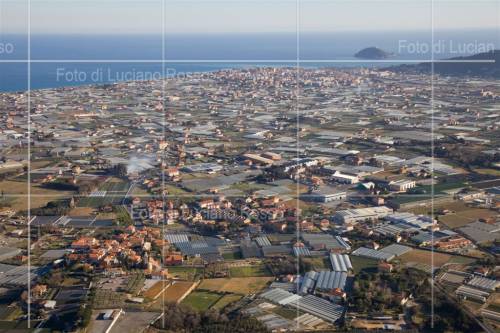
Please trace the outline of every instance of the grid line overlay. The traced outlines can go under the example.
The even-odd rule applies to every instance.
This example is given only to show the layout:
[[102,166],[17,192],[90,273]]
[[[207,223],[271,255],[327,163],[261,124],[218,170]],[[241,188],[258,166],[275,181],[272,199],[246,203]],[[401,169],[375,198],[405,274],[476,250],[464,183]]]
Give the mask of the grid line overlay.
[[28,21],[27,23],[28,27],[27,46],[28,50],[27,75],[28,82],[27,83],[27,97],[28,119],[28,159],[27,182],[27,190],[28,196],[27,205],[28,241],[27,239],[28,267],[28,271],[27,278],[28,276],[27,287],[28,298],[27,311],[27,328],[31,330],[31,222],[31,157],[31,0],[28,0]]
[[[300,58],[300,0],[296,0],[296,71],[296,120],[296,157],[298,163],[300,156],[300,111],[299,106],[301,90],[300,89],[300,69],[301,65]],[[300,175],[297,171],[296,176],[296,243],[300,242],[300,220],[301,222],[299,197],[300,195]],[[297,330],[299,329],[299,322],[297,319],[299,316],[300,299],[298,299],[296,305],[296,318],[295,318]],[[296,275],[300,276],[300,256],[297,256],[296,263]],[[297,291],[299,291],[299,279],[297,279],[296,286]]]
[[435,143],[434,112],[435,114],[434,85],[435,65],[434,61],[435,53],[434,55],[435,34],[435,25],[434,16],[435,12],[434,1],[436,0],[431,0],[431,60],[430,64],[431,68],[431,107],[431,173],[432,180],[431,185],[431,257],[430,261],[431,265],[431,322],[431,328],[434,329],[435,296],[434,263],[434,220],[435,216],[434,209],[434,204],[435,186],[434,182],[435,160]]
[[[31,59],[31,0],[27,0],[28,4],[28,24],[27,46],[28,54],[27,59],[0,59],[0,63],[27,63],[27,89],[28,145],[27,195],[10,195],[14,197],[27,197],[27,219],[28,243],[27,247],[28,259],[28,281],[27,285],[28,295],[27,312],[28,310],[27,322],[28,328],[31,328],[31,206],[31,198],[45,195],[31,194],[31,109],[32,63],[161,63],[163,76],[162,83],[162,103],[164,123],[162,127],[163,139],[167,139],[165,130],[167,114],[165,103],[167,83],[165,76],[166,63],[221,63],[277,64],[282,63],[296,66],[296,132],[297,147],[296,158],[300,159],[300,69],[302,64],[313,64],[358,63],[362,64],[377,63],[430,63],[431,67],[431,171],[434,175],[435,142],[434,123],[435,101],[434,91],[435,79],[435,63],[494,63],[494,60],[436,60],[433,48],[431,48],[431,59],[383,60],[352,60],[330,59],[300,59],[300,0],[296,0],[296,37],[297,55],[296,59],[215,59],[201,59],[197,60],[175,59],[169,60],[165,58],[165,50],[166,22],[165,13],[167,0],[162,0],[162,60],[150,59],[105,59],[101,60],[91,59],[65,59],[61,60],[53,59]],[[296,218],[296,241],[300,242],[299,190],[300,183],[297,179]],[[181,197],[184,195],[165,195],[165,171],[162,165],[162,193],[163,207],[165,211],[167,198]],[[434,4],[435,0],[431,0],[431,45],[435,43],[434,17],[435,13]],[[434,327],[434,275],[430,274],[432,278],[431,289],[431,327]],[[431,182],[431,216],[433,221],[435,216],[434,207],[434,201],[435,195],[434,182]],[[431,227],[431,237],[432,241],[431,252],[431,271],[434,271],[434,229]],[[165,321],[165,292],[162,296],[163,309],[162,316]],[[164,218],[162,228],[162,239],[164,239],[166,221],[164,212]],[[165,268],[164,262],[165,248],[165,243],[162,248],[162,268]],[[300,273],[299,260],[297,256],[296,267],[298,276]],[[186,195],[186,197],[207,197],[207,195]],[[163,152],[161,162],[166,156]],[[297,306],[297,317],[300,311]],[[47,197],[54,197],[54,195],[47,195]]]
[[[278,64],[283,63],[293,65],[297,64],[297,59],[227,59],[192,59],[188,60],[172,59],[173,60],[166,59],[164,60],[152,59],[75,59],[13,59],[0,59],[0,63],[29,63],[33,64],[54,63],[139,63],[186,63],[190,64],[205,63],[242,64]],[[318,64],[353,63],[368,64],[375,63],[388,64],[425,63],[495,63],[494,59],[478,59],[474,60],[468,59],[461,60],[445,59],[391,59],[368,59],[364,60],[354,59],[300,59],[300,64]]]
[[[165,270],[165,264],[166,244],[164,240],[165,238],[166,212],[167,203],[166,201],[165,170],[166,166],[164,165],[166,154],[165,149],[161,153],[161,164],[162,198],[163,212],[161,240],[162,240],[161,261],[160,261],[162,269],[161,273],[162,287],[162,311],[161,316],[162,324],[162,328],[165,328],[165,297],[166,292],[165,286],[166,282],[162,272]],[[161,67],[162,75],[164,78],[166,71],[165,63],[166,47],[166,0],[162,0],[162,33],[161,31],[162,39],[162,60]],[[166,79],[162,79],[162,90],[161,97],[163,122],[162,129],[162,140],[166,141],[166,109],[165,105],[166,95]]]

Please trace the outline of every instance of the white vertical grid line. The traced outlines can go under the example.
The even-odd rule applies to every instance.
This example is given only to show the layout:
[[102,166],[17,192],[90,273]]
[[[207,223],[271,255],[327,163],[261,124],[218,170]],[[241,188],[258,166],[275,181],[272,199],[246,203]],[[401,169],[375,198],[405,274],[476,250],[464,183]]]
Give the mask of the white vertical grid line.
[[[166,291],[165,286],[166,281],[163,275],[165,268],[165,254],[166,250],[165,237],[166,212],[167,206],[165,192],[165,151],[160,149],[161,159],[162,193],[162,203],[163,207],[162,216],[161,240],[162,242],[161,261],[162,297],[162,328],[165,328],[165,322],[166,318],[165,311],[165,295]],[[161,44],[162,50],[162,92],[161,96],[163,125],[162,126],[162,140],[166,142],[166,132],[165,128],[166,124],[165,91],[166,89],[165,64],[165,57],[166,43],[165,39],[166,35],[166,0],[162,0],[162,30],[161,34],[162,38]]]
[[435,285],[434,276],[434,221],[435,217],[434,208],[434,197],[435,193],[434,180],[435,179],[434,172],[435,143],[434,122],[434,73],[435,69],[434,58],[435,29],[434,22],[434,0],[431,0],[431,82],[431,100],[430,98],[431,106],[431,175],[432,179],[431,184],[431,233],[431,282],[431,328],[434,329],[434,313],[435,302],[434,300],[435,296],[434,283]]
[[[300,155],[300,113],[299,109],[300,87],[300,0],[296,0],[296,149],[296,157],[298,162]],[[296,243],[298,243],[300,239],[300,218],[301,220],[299,199],[300,193],[300,175],[298,171],[296,174],[297,179],[296,180]],[[297,299],[296,316],[295,320],[297,331],[299,328],[299,322],[297,319],[299,316],[299,305],[300,299]],[[297,277],[300,275],[300,255],[297,255],[296,264]],[[297,293],[299,290],[299,279],[296,277],[296,283]]]
[[0,34],[4,35],[3,34],[3,12],[4,14],[3,9],[3,1],[0,0]]
[[27,65],[27,96],[28,122],[27,126],[28,132],[28,158],[27,181],[27,192],[28,196],[27,205],[27,229],[28,233],[27,246],[28,261],[27,286],[28,299],[27,310],[27,328],[31,329],[31,224],[30,226],[31,218],[31,0],[28,0],[27,13],[28,17],[27,28],[28,32],[27,41],[27,56],[28,60]]

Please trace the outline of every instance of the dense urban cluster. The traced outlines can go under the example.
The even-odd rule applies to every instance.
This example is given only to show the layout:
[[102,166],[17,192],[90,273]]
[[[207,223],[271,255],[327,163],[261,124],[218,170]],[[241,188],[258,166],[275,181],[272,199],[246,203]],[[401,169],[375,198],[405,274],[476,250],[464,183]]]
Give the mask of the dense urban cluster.
[[22,329],[30,319],[32,326],[49,331],[68,331],[86,328],[91,332],[160,331],[192,328],[194,332],[235,332],[361,330],[401,330],[475,332],[500,330],[500,305],[498,257],[500,250],[500,150],[498,146],[500,119],[500,92],[498,81],[472,78],[436,76],[431,86],[429,74],[364,68],[342,69],[322,68],[253,67],[209,72],[160,81],[140,81],[31,91],[29,106],[27,93],[0,93],[0,220],[0,326]]

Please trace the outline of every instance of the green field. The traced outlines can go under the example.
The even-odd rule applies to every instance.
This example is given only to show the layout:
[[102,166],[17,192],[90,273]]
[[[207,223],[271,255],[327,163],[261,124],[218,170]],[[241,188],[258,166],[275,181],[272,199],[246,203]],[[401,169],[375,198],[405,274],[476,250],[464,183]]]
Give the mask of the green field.
[[[399,204],[403,204],[421,201],[427,200],[431,200],[433,196],[432,195],[432,188],[429,184],[424,186],[420,186],[416,187],[426,191],[426,193],[418,195],[406,194],[401,194],[396,196],[392,201]],[[446,191],[453,189],[463,188],[467,185],[463,182],[451,182],[449,183],[442,183],[434,185],[434,199],[441,196],[447,195]]]
[[242,255],[241,252],[237,251],[239,252],[223,253],[222,256],[225,260],[231,260],[242,259]]
[[230,276],[233,277],[246,277],[267,276],[271,276],[271,272],[267,269],[265,265],[261,264],[261,265],[248,266],[236,267],[231,267],[230,270]]
[[433,196],[429,195],[417,195],[404,194],[396,196],[394,199],[390,199],[390,201],[401,205],[420,201],[431,200]]
[[243,297],[240,295],[228,294],[226,295],[225,295],[216,302],[212,307],[213,308],[220,310],[227,306],[228,305],[241,299]]
[[200,311],[204,311],[208,310],[211,306],[215,305],[223,296],[220,294],[210,292],[202,291],[194,291],[185,298],[182,302],[182,304],[189,305],[194,309]]
[[449,263],[465,264],[469,265],[475,262],[476,260],[471,258],[455,255],[450,258]]
[[351,262],[352,263],[355,274],[357,274],[363,270],[368,271],[372,271],[377,270],[378,266],[378,261],[373,259],[366,258],[352,255],[354,256],[350,256]]
[[232,189],[236,189],[248,194],[258,190],[264,189],[267,187],[260,184],[250,183],[236,183],[231,186]]
[[[466,186],[467,185],[463,182],[451,182],[447,183],[439,183],[434,185],[434,193],[437,194],[446,194],[445,190],[446,191],[453,189],[461,188]],[[431,194],[431,189],[432,191],[431,185],[424,185],[426,186],[421,186],[421,188],[425,189],[427,193]]]
[[174,266],[171,266],[167,267],[169,274],[179,279],[190,281],[195,281],[198,276],[202,276],[203,274],[203,268],[193,267]]

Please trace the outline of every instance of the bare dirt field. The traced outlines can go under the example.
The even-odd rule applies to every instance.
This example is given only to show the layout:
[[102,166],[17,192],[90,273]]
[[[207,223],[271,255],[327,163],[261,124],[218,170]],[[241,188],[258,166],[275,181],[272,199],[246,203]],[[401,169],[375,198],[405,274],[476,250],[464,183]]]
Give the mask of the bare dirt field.
[[[407,263],[412,262],[422,264],[431,265],[431,260],[432,252],[418,249],[414,249],[400,256],[399,259],[403,262]],[[452,255],[434,252],[434,266],[441,266],[448,262],[452,257]]]
[[[480,218],[488,218],[497,214],[494,211],[482,208],[469,207],[462,201],[454,201],[452,202],[435,204],[435,211],[437,212],[444,209],[451,211],[451,213],[444,215],[437,215],[438,221],[451,228],[458,228],[475,221]],[[430,210],[429,207],[415,207],[410,209],[406,210],[416,214],[429,214]]]
[[[6,201],[14,210],[26,210],[28,206],[27,200],[28,188],[27,181],[21,181],[5,180],[0,182],[0,191],[5,195]],[[37,208],[45,206],[48,202],[60,199],[71,197],[74,192],[66,191],[61,191],[43,188],[35,184],[31,184],[30,191],[31,191],[30,202],[31,208]]]
[[439,216],[439,221],[451,228],[458,228],[464,226],[469,223],[473,222],[481,218],[485,219],[496,215],[496,212],[486,209],[478,208],[474,208],[464,207],[464,209],[459,211],[458,210],[453,213],[442,216]]
[[72,209],[71,210],[68,215],[71,216],[85,216],[90,215],[94,213],[94,209],[90,207],[76,207]]
[[203,280],[199,287],[199,289],[215,291],[220,292],[228,292],[237,294],[241,294],[245,295],[255,293],[263,289],[274,278],[268,277],[248,277],[244,278],[225,278],[207,279]]
[[174,281],[174,283],[164,290],[150,306],[150,310],[161,310],[164,303],[172,303],[170,302],[178,303],[192,290],[195,283],[186,281]]
[[172,282],[168,281],[158,281],[151,287],[145,291],[143,296],[150,299],[154,299],[158,298],[162,291],[166,289],[170,284]]

